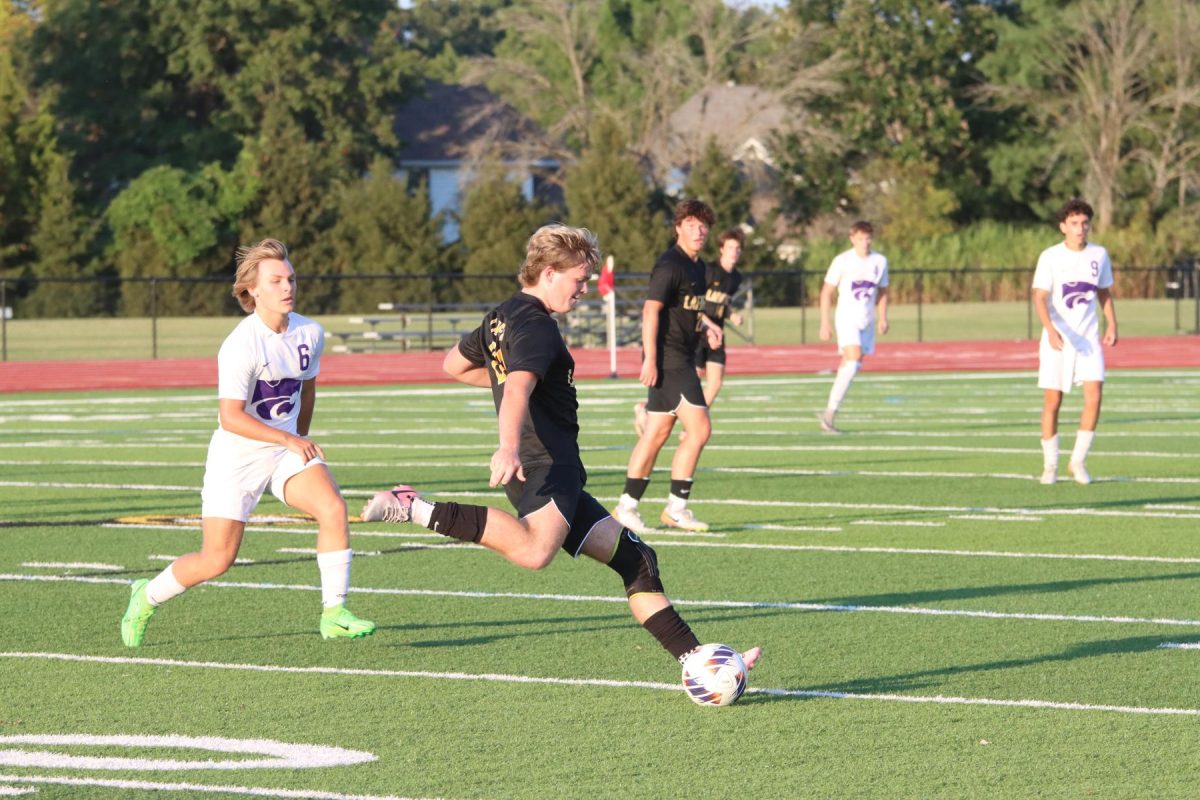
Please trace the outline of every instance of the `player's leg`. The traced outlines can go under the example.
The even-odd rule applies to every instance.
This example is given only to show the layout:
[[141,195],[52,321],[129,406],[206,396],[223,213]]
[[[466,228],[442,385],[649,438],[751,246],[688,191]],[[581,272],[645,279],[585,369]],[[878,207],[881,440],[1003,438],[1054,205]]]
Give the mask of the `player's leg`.
[[723,385],[723,377],[726,365],[711,359],[705,366],[704,385],[704,394],[706,405],[711,408]]
[[[581,497],[572,523],[567,546],[583,531],[582,541],[575,551],[607,565],[619,575],[624,583],[631,612],[636,620],[677,660],[681,661],[701,643],[687,624],[675,610],[663,588],[659,573],[657,556],[654,550],[605,512],[602,506],[585,492]],[[751,668],[761,655],[761,649],[756,647],[745,652],[742,659]]]
[[690,498],[695,473],[701,454],[711,435],[711,420],[706,406],[690,404],[685,397],[677,410],[677,414],[688,436],[679,443],[672,460],[670,491],[666,507],[659,518],[667,526],[692,531],[706,531],[709,525],[698,520],[687,506]]
[[[346,505],[333,476],[325,464],[311,461],[306,465],[295,463],[286,458],[273,482],[273,490],[288,505],[313,517],[318,523],[316,558],[321,581],[323,606],[319,629],[323,638],[356,638],[372,634],[376,628],[376,623],[358,617],[346,608],[346,598],[349,590],[352,558]],[[301,471],[293,472],[297,465]]]
[[121,623],[122,641],[128,647],[139,647],[142,643],[148,622],[159,606],[197,584],[221,575],[234,563],[243,535],[245,525],[244,521],[217,517],[202,517],[202,546],[200,551],[181,556],[152,579],[139,579],[132,584],[130,599]]
[[818,418],[822,432],[835,434],[841,432],[835,425],[835,418],[849,390],[851,384],[861,367],[864,350],[861,340],[862,333],[855,329],[844,331],[838,328],[839,347],[842,358],[828,397],[826,408]]
[[648,393],[645,426],[631,453],[627,468],[626,482],[621,496],[613,513],[623,525],[638,533],[645,533],[648,529],[638,511],[638,506],[649,485],[651,474],[658,456],[668,439],[675,424],[674,404],[665,396],[663,387],[652,387]]
[[1084,380],[1083,385],[1083,406],[1079,428],[1068,465],[1068,471],[1076,482],[1085,485],[1092,481],[1085,465],[1086,458],[1094,439],[1101,408],[1103,381]]
[[1058,417],[1063,397],[1063,392],[1056,389],[1044,389],[1043,401],[1040,424],[1041,432],[1041,446],[1043,454],[1043,470],[1040,482],[1049,485],[1056,482],[1059,456]]

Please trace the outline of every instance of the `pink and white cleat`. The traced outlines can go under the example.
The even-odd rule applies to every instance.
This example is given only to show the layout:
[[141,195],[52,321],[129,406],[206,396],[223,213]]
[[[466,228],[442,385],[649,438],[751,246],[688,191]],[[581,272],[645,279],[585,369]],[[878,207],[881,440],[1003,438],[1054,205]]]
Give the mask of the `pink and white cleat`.
[[413,501],[418,495],[415,489],[407,485],[397,485],[393,489],[377,492],[364,506],[359,517],[364,521],[379,521],[399,523],[411,521],[411,509]]

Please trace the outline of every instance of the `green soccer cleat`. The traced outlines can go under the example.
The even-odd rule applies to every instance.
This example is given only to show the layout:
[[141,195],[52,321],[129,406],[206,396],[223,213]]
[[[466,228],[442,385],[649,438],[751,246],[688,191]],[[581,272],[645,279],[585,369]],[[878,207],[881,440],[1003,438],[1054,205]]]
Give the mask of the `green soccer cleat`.
[[147,625],[157,608],[148,601],[146,590],[149,580],[144,578],[133,582],[131,586],[131,597],[126,611],[121,623],[121,634],[123,642],[127,647],[139,647],[142,643]]
[[358,618],[343,605],[340,605],[324,609],[320,622],[320,633],[323,639],[340,638],[357,638],[371,635],[375,630],[376,626],[374,622]]

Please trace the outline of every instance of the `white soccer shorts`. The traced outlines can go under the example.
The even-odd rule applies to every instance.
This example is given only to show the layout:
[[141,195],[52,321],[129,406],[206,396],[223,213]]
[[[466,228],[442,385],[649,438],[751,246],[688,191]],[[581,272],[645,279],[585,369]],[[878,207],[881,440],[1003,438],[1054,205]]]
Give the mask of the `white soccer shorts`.
[[320,457],[304,462],[300,456],[280,446],[247,448],[231,436],[218,431],[213,438],[209,449],[202,491],[202,516],[236,520],[246,522],[269,486],[273,495],[284,503],[284,488],[287,480],[309,467],[325,463]]
[[875,329],[873,321],[868,323],[865,328],[861,328],[854,324],[835,322],[836,333],[839,353],[843,352],[848,346],[859,346],[863,356],[874,354],[875,344]]
[[1079,385],[1085,382],[1103,382],[1105,377],[1105,367],[1103,353],[1099,343],[1089,343],[1088,351],[1080,351],[1068,341],[1064,341],[1062,350],[1056,350],[1051,347],[1047,338],[1044,334],[1039,347],[1039,363],[1038,384],[1039,388],[1069,393],[1073,385]]

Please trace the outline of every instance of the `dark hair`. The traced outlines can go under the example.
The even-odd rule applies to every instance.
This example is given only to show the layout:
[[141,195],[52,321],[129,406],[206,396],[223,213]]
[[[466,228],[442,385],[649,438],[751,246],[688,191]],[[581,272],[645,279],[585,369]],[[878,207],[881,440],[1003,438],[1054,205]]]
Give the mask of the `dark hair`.
[[863,232],[872,235],[874,234],[874,229],[872,224],[866,220],[856,220],[850,227],[849,232],[852,236],[854,233]]
[[722,248],[725,242],[732,239],[737,241],[740,246],[744,246],[745,239],[745,235],[743,231],[740,227],[735,227],[723,231],[717,238],[717,243],[718,249]]
[[1080,198],[1072,198],[1065,203],[1063,207],[1059,210],[1056,221],[1060,224],[1066,221],[1068,217],[1079,214],[1086,216],[1090,221],[1094,215],[1092,206]]
[[710,227],[715,223],[715,214],[712,208],[701,200],[691,199],[680,202],[674,209],[673,226],[678,227],[687,217],[694,217]]

